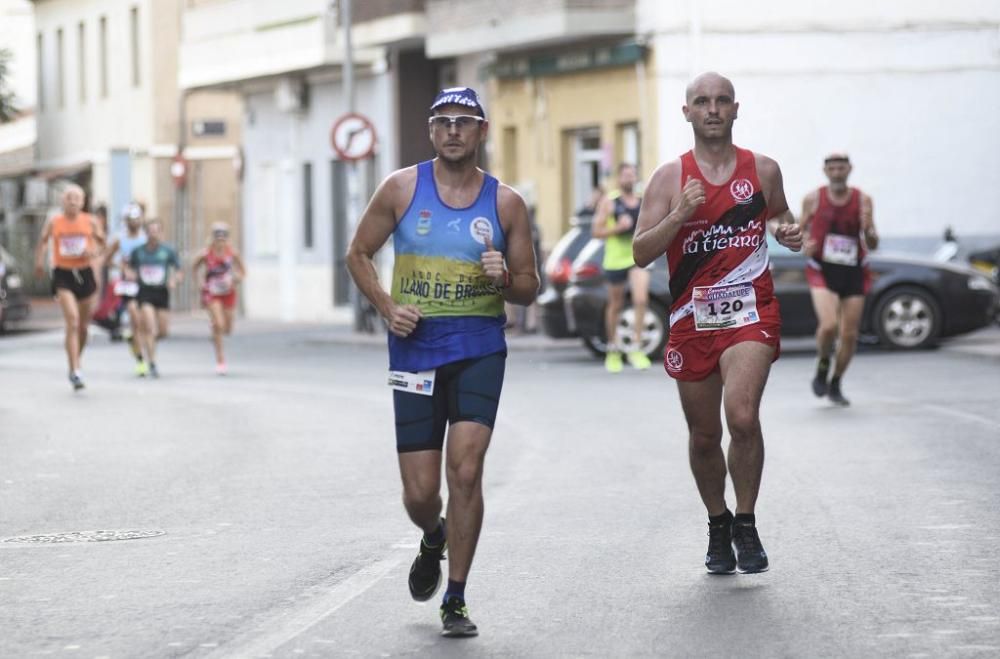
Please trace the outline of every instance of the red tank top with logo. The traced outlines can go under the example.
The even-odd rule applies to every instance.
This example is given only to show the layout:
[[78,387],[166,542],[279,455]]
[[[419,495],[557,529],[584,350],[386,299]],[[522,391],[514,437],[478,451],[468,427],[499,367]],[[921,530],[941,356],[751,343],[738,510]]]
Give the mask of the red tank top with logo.
[[864,245],[860,239],[861,227],[861,191],[851,187],[848,202],[842,206],[834,204],[830,199],[828,187],[824,186],[819,191],[817,207],[810,223],[809,236],[816,244],[816,250],[813,255],[811,265],[817,266],[822,262],[853,267],[858,267],[863,264],[865,255]]
[[773,283],[768,267],[766,232],[768,210],[752,151],[734,147],[737,155],[736,167],[729,180],[719,186],[709,182],[700,170],[692,150],[682,156],[681,185],[690,178],[701,180],[707,198],[681,228],[668,247],[667,254],[672,300],[670,321],[672,334],[734,328],[760,321],[757,309],[773,301]]
[[210,249],[206,252],[205,259],[206,276],[205,281],[205,291],[211,295],[221,296],[228,295],[234,288],[233,271],[233,252],[227,247],[221,255]]

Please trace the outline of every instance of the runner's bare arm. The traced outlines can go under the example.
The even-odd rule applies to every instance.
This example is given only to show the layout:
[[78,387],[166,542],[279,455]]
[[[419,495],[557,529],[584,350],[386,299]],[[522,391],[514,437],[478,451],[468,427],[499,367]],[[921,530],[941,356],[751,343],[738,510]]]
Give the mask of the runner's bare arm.
[[98,256],[107,244],[105,235],[99,223],[93,215],[89,216],[92,227],[92,234],[95,241],[102,249],[98,251]]
[[873,218],[873,202],[869,195],[862,193],[861,204],[861,222],[864,239],[867,246],[870,250],[877,250],[879,243],[879,237],[875,229]]
[[809,228],[818,205],[818,190],[813,190],[804,197],[802,213],[799,219],[799,224],[804,240],[804,253],[808,256],[812,256],[815,252],[816,247],[815,242],[808,237],[809,233]]
[[757,170],[762,186],[770,216],[768,220],[777,219],[778,223],[773,233],[779,243],[793,251],[799,251],[802,247],[802,231],[800,226],[795,222],[793,214],[790,210],[784,193],[782,176],[778,164],[772,158],[755,153]]
[[242,281],[246,276],[246,269],[245,264],[239,252],[233,249],[233,257],[234,263],[236,267],[237,273],[237,281]]
[[698,179],[688,179],[681,188],[681,163],[678,159],[661,165],[653,172],[646,186],[633,243],[633,258],[638,266],[645,267],[665,252],[683,224],[689,220],[695,211],[705,200],[704,188]]
[[536,259],[527,207],[521,195],[507,185],[500,185],[498,192],[498,204],[499,220],[504,230],[507,244],[505,258],[510,277],[508,286],[500,290],[506,301],[525,306],[532,304],[537,296],[540,282],[536,266]]
[[43,226],[40,237],[35,250],[35,269],[36,275],[40,277],[44,275],[45,255],[45,251],[51,236],[52,226],[52,217],[48,218]]
[[410,167],[393,173],[383,181],[375,192],[358,223],[358,227],[347,253],[348,270],[359,289],[389,323],[389,331],[399,336],[406,337],[414,330],[421,317],[419,309],[413,305],[397,305],[380,283],[373,260],[374,255],[385,243],[393,233],[402,214],[412,198],[416,185],[416,167]]
[[592,237],[600,239],[605,239],[616,232],[608,228],[608,219],[613,211],[614,205],[614,201],[605,196],[601,200],[598,205],[592,221]]

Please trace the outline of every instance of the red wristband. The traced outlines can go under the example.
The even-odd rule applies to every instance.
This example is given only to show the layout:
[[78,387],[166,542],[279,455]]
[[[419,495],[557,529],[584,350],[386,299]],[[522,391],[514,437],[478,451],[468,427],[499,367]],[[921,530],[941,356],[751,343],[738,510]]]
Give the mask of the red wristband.
[[503,284],[500,288],[505,289],[510,288],[512,284],[512,277],[509,270],[504,269],[504,279]]

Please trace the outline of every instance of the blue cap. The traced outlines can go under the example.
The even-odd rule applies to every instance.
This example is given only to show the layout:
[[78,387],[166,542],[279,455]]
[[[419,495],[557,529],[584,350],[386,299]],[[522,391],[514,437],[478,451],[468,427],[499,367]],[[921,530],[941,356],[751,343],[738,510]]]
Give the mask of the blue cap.
[[435,98],[430,108],[431,112],[440,107],[446,105],[458,105],[467,107],[475,110],[479,116],[485,117],[485,111],[478,95],[476,91],[469,87],[454,87],[441,90]]

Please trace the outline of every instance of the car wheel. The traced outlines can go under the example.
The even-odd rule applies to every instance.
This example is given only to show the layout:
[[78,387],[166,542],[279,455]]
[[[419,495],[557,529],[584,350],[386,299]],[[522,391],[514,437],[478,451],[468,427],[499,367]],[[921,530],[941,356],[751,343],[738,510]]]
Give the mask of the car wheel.
[[930,294],[923,290],[915,287],[902,286],[888,290],[880,299],[875,310],[875,326],[882,344],[891,349],[917,349],[931,346],[936,341],[941,325],[941,314],[939,306]]
[[[669,337],[669,329],[667,323],[667,311],[657,300],[650,300],[645,313],[641,331],[641,345],[637,348],[642,350],[648,357],[655,360],[662,357],[663,351]],[[630,301],[619,318],[617,333],[625,353],[635,350],[635,329],[637,320],[634,308]]]

